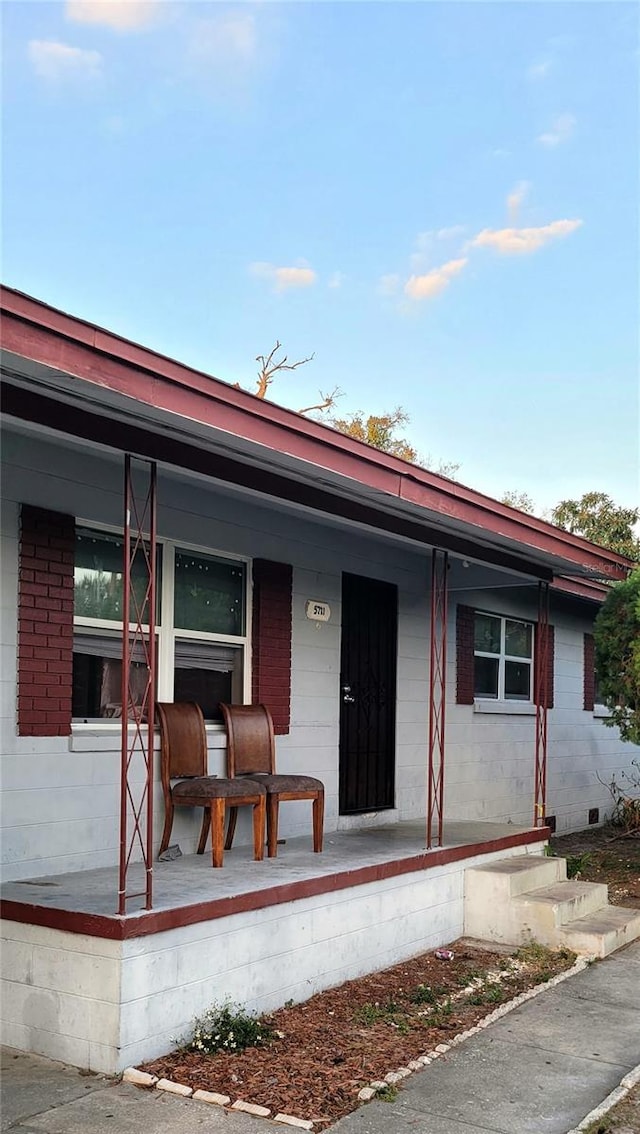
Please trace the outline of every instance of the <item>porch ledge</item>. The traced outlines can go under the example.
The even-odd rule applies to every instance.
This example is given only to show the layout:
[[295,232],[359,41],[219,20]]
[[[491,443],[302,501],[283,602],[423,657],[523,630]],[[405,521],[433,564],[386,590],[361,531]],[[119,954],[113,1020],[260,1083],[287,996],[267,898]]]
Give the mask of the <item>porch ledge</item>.
[[[344,870],[191,904],[129,914],[124,916],[100,914],[5,898],[0,903],[0,916],[6,920],[117,941],[127,940],[250,911],[256,910],[422,871],[486,854],[497,853],[511,848],[546,842],[552,834],[548,826],[523,830],[483,841],[460,844]],[[13,889],[18,883],[7,883]]]

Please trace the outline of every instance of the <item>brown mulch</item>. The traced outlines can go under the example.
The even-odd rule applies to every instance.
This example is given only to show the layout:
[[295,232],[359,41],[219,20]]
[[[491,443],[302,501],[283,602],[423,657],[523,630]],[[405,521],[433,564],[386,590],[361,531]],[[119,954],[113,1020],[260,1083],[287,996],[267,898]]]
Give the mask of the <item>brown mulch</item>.
[[[201,1055],[182,1049],[144,1065],[144,1069],[160,1077],[230,1096],[313,1121],[315,1129],[324,1128],[358,1106],[358,1090],[475,1025],[498,1005],[573,965],[575,955],[566,951],[555,953],[536,945],[520,951],[515,962],[516,951],[491,951],[461,940],[448,947],[455,953],[452,961],[438,960],[432,952],[318,994],[305,1003],[284,1007],[263,1019],[281,1035],[267,1045],[236,1054]],[[438,1005],[416,1004],[412,998],[420,984],[429,987]],[[500,981],[468,991],[471,982],[500,972]]]
[[589,828],[580,832],[551,838],[551,847],[557,855],[567,858],[568,872],[575,870],[574,876],[583,881],[606,883],[609,888],[609,900],[611,904],[632,908],[640,908],[640,839],[639,834],[625,836],[619,829],[608,826]]
[[640,1085],[631,1089],[627,1096],[612,1108],[607,1114],[596,1120],[585,1129],[584,1134],[637,1134],[640,1129]]

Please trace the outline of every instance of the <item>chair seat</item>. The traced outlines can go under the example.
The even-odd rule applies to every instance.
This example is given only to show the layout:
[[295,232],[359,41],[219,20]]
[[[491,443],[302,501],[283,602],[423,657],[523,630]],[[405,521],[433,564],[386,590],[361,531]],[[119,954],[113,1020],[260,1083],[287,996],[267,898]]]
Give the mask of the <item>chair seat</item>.
[[267,793],[290,792],[305,792],[324,791],[324,785],[319,779],[305,775],[288,774],[248,773],[236,779],[250,779],[257,784],[265,787]]
[[185,798],[206,800],[211,799],[247,796],[249,790],[255,788],[255,795],[261,795],[266,794],[266,788],[256,781],[251,780],[251,786],[240,778],[233,779],[216,777],[195,777],[182,780],[172,787],[172,796],[175,801]]

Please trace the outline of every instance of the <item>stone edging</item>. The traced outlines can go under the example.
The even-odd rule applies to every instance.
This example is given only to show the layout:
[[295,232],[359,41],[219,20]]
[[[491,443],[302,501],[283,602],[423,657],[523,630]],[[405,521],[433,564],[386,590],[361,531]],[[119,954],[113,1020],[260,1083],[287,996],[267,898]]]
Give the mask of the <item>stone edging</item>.
[[[360,1102],[368,1102],[387,1089],[427,1066],[467,1039],[472,1037],[525,1002],[584,970],[593,962],[593,957],[581,956],[571,968],[524,992],[494,1010],[473,1027],[453,1037],[449,1043],[438,1044],[435,1049],[409,1062],[406,1067],[401,1067],[386,1074],[382,1080],[375,1080],[360,1090],[357,1096]],[[136,1068],[127,1068],[122,1075],[122,1080],[142,1087],[153,1088],[207,1103],[269,1119],[276,1123],[303,1130],[312,1131],[314,1122],[279,1112],[275,1114],[268,1108],[239,1099],[232,1103],[230,1097],[210,1091],[196,1090],[186,1085],[157,1077]],[[587,1116],[581,1125],[569,1134],[580,1134],[590,1121],[604,1113],[629,1091],[640,1079],[640,1065],[622,1079],[621,1084],[596,1111]]]
[[640,1063],[633,1070],[623,1077],[619,1086],[612,1091],[599,1106],[593,1109],[582,1121],[579,1125],[568,1132],[568,1134],[581,1134],[589,1125],[603,1117],[630,1092],[633,1087],[640,1083]]

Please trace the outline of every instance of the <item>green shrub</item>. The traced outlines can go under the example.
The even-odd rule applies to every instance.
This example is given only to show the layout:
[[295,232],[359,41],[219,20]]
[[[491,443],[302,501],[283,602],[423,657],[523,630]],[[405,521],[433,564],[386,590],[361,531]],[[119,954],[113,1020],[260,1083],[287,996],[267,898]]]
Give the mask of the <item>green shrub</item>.
[[192,1038],[187,1045],[188,1050],[203,1054],[214,1054],[218,1052],[239,1053],[248,1048],[269,1042],[273,1037],[273,1030],[256,1016],[248,1012],[240,1006],[227,1002],[219,1006],[214,1005],[194,1021]]

